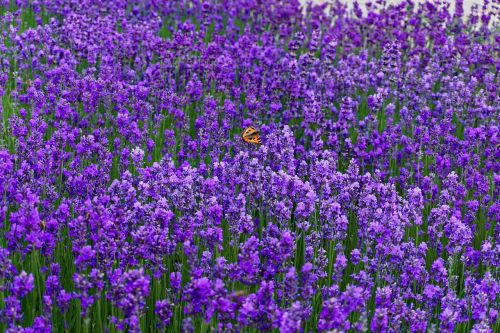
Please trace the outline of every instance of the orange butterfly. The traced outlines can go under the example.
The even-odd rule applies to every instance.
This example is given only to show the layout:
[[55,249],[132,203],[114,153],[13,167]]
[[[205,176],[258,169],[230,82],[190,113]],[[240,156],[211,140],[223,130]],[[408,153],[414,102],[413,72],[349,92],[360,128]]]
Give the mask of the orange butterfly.
[[250,143],[256,144],[260,144],[261,142],[259,134],[259,131],[257,130],[253,127],[247,127],[242,134],[242,138],[245,142]]

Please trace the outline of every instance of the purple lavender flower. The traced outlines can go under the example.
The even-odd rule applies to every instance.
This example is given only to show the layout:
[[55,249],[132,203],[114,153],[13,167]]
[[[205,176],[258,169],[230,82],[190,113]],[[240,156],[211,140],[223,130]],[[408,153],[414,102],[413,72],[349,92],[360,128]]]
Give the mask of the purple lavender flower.
[[24,297],[34,289],[34,278],[32,274],[28,274],[24,271],[22,271],[19,275],[15,276],[13,280],[13,283],[10,290],[13,295],[19,298],[23,298]]
[[156,302],[155,307],[155,313],[159,321],[160,328],[161,327],[166,327],[169,323],[171,319],[172,315],[172,307],[171,303],[167,300],[160,300]]
[[120,309],[124,314],[126,319],[122,321],[117,321],[117,323],[128,325],[131,331],[140,331],[139,328],[138,317],[144,309],[146,304],[146,299],[149,293],[150,287],[150,280],[149,276],[145,275],[142,269],[123,271],[121,269],[117,269],[110,274],[109,278],[111,290],[110,294],[108,294],[108,299]]

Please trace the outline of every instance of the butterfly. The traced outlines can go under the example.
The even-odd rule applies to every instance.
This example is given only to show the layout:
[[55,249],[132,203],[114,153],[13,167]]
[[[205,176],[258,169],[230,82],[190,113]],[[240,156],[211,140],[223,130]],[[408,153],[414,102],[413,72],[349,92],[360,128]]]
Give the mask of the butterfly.
[[253,127],[247,127],[242,134],[242,138],[245,142],[249,143],[258,144],[262,143],[259,135],[259,131]]

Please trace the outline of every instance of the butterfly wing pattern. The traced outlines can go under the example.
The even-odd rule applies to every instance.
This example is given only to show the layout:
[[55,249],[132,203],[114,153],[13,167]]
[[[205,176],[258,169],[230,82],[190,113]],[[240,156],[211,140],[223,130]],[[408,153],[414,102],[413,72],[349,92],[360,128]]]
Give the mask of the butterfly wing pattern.
[[259,144],[262,142],[261,141],[258,129],[257,131],[254,127],[247,127],[242,134],[242,138],[245,142],[255,144]]

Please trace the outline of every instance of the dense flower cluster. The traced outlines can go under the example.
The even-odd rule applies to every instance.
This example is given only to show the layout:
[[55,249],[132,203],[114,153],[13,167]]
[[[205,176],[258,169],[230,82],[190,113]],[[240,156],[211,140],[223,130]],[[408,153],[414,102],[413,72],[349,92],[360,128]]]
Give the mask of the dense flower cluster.
[[[298,0],[112,1],[17,0],[0,2],[0,188],[3,194],[0,203],[0,330],[8,332],[264,332],[354,332],[499,331],[500,275],[500,157],[499,30],[492,17],[499,12],[498,1],[473,9],[469,17],[463,17],[463,1],[458,0],[452,13],[447,2],[435,0],[418,5],[409,0],[388,7],[379,0],[362,10],[356,2],[352,11],[339,2],[301,7]],[[247,125],[260,129],[262,145],[245,144],[239,135]]]

